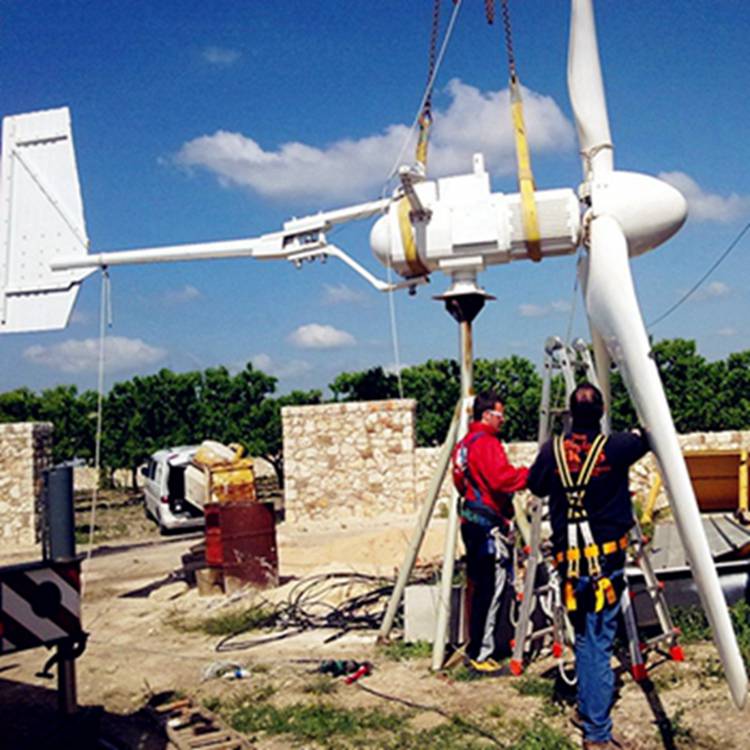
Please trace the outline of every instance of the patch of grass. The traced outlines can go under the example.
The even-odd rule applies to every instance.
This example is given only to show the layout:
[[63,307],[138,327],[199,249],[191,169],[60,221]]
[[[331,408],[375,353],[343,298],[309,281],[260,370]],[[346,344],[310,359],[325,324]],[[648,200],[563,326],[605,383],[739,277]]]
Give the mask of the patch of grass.
[[746,600],[741,600],[730,608],[730,614],[735,632],[737,637],[739,648],[746,666],[750,667],[750,605]]
[[692,730],[684,725],[683,721],[685,713],[685,708],[680,708],[675,712],[674,716],[670,721],[670,725],[671,733],[674,739],[688,742],[692,742],[693,738]]
[[518,739],[509,746],[508,750],[575,750],[576,746],[571,740],[558,730],[550,726],[541,720],[537,719],[524,729]]
[[499,719],[505,715],[506,711],[505,707],[499,704],[495,704],[488,707],[487,712],[488,716]]
[[237,634],[261,627],[266,624],[273,613],[270,609],[261,605],[256,605],[240,610],[236,610],[200,619],[189,619],[176,612],[170,613],[165,620],[166,624],[181,632],[200,632],[214,636],[220,636]]
[[326,675],[319,675],[311,682],[303,686],[303,692],[318,695],[326,695],[335,693],[340,688],[340,683],[334,679]]
[[469,682],[482,679],[481,675],[464,665],[462,665],[449,674],[452,679],[459,682]]
[[[712,634],[705,614],[700,607],[673,607],[672,614],[675,625],[681,630],[683,643],[692,643],[712,640]],[[746,666],[750,666],[750,605],[746,600],[741,600],[730,607],[729,612],[742,656]]]
[[231,714],[230,723],[235,729],[244,733],[264,732],[272,735],[287,734],[297,739],[326,743],[332,738],[337,737],[353,738],[379,732],[396,732],[403,724],[404,718],[403,714],[387,713],[371,710],[360,710],[354,711],[333,706],[325,703],[307,704],[294,704],[281,707],[277,707],[267,704],[246,701]]
[[426,641],[408,642],[401,640],[388,643],[380,647],[381,653],[385,658],[396,661],[403,661],[430,657],[432,652],[432,644]]
[[681,641],[684,643],[695,643],[701,641],[710,640],[711,636],[710,628],[704,612],[700,607],[693,606],[691,607],[675,607],[671,608],[671,612],[674,624],[681,632]]
[[511,683],[520,695],[541,697],[550,700],[554,699],[555,691],[555,686],[553,681],[539,677],[530,676],[526,676]]
[[669,669],[667,670],[654,673],[651,678],[651,682],[658,691],[664,691],[672,689],[678,686],[682,683],[684,678],[674,669]]

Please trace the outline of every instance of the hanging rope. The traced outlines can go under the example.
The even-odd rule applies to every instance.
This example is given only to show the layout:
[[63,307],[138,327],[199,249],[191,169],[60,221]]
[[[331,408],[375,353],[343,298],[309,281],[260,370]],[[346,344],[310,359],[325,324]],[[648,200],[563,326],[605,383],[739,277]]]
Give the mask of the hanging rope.
[[[521,206],[526,248],[530,259],[538,263],[542,257],[538,215],[534,195],[535,189],[523,113],[523,106],[519,80],[517,74],[513,46],[508,0],[502,0],[501,5],[509,73],[509,86],[511,102],[511,109],[517,160],[519,191],[521,195]],[[487,15],[494,17],[494,5],[492,12]]]
[[[107,267],[102,267],[102,277],[100,301],[100,319],[98,365],[98,389],[94,462],[95,478],[89,522],[89,546],[87,554],[87,561],[91,559],[92,554],[96,517],[96,509],[100,486],[101,456],[101,444],[103,417],[103,405],[105,362],[105,351],[106,331],[112,324],[110,281],[109,273]],[[82,579],[82,597],[84,592],[85,579]]]

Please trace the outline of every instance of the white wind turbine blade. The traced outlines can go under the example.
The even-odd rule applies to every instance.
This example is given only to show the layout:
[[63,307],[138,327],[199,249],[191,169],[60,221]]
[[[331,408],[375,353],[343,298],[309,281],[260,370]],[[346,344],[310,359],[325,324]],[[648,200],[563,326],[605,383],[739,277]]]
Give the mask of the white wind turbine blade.
[[715,637],[715,641],[735,704],[742,709],[747,699],[747,676],[705,534],[690,479],[678,441],[666,398],[642,320],[630,273],[627,241],[616,219],[605,215],[593,220],[591,227],[591,250],[583,264],[584,293],[587,311],[594,326],[601,334],[621,373],[642,422],[650,434],[652,446],[658,458],[677,526],[703,606]]
[[589,320],[592,339],[592,345],[594,357],[594,366],[600,389],[603,397],[606,415],[608,421],[611,413],[611,396],[610,371],[611,359],[608,352],[603,338],[596,327]]
[[657,246],[677,231],[686,218],[686,203],[680,194],[652,176],[613,171],[613,154],[591,0],[571,0],[571,26],[568,69],[568,83],[583,159],[584,182],[580,195],[591,204],[583,223],[587,227],[588,253],[580,265],[585,302],[592,330],[597,331],[612,358],[617,363],[642,423],[650,431],[652,447],[661,467],[679,533],[711,628],[735,705],[744,707],[747,697],[747,676],[701,520],[694,494],[656,365],[653,359],[630,274],[629,257]]
[[613,162],[610,131],[600,64],[593,9],[591,0],[572,0],[568,64],[568,85],[581,151],[584,161],[584,179],[588,179],[590,171],[598,176],[612,170]]

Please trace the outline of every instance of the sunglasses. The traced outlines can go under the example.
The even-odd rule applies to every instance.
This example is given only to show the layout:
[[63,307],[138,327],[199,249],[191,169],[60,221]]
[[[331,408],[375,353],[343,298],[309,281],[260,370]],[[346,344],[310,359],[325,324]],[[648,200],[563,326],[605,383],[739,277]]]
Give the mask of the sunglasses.
[[504,412],[495,410],[487,410],[486,414],[487,413],[491,415],[491,416],[498,417],[504,420]]

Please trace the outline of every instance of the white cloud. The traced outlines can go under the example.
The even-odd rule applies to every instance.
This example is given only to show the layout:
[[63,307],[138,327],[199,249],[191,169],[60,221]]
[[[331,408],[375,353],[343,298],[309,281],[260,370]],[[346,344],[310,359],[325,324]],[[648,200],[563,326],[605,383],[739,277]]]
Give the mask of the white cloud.
[[300,348],[321,349],[337,348],[355,345],[357,340],[349,333],[331,326],[312,323],[299,327],[288,336],[287,340],[292,344]]
[[251,358],[252,365],[257,369],[262,371],[267,374],[275,376],[281,379],[295,377],[302,375],[308,372],[312,369],[312,365],[304,360],[289,360],[284,362],[278,363],[269,355],[265,353],[259,353]]
[[[79,373],[97,371],[99,356],[99,339],[91,338],[82,340],[71,339],[51,346],[35,345],[27,348],[22,354],[27,361],[67,373]],[[131,339],[113,336],[105,339],[105,367],[111,372],[137,368],[146,365],[151,365],[163,359],[168,353],[163,349],[147,345],[140,339]]]
[[693,301],[703,301],[709,299],[719,298],[728,296],[731,292],[730,288],[726,283],[719,281],[713,281],[696,291],[692,297]]
[[518,308],[519,314],[523,317],[539,318],[540,317],[548,317],[557,314],[565,313],[571,311],[571,304],[564,300],[557,300],[545,305],[541,305],[530,303],[526,303],[520,304]]
[[203,49],[201,55],[204,61],[212,65],[219,67],[229,67],[240,59],[241,55],[239,51],[232,49],[214,46],[210,46]]
[[683,194],[688,203],[689,217],[698,222],[707,221],[713,221],[725,223],[750,216],[750,196],[733,193],[727,196],[706,192],[687,174],[678,171],[674,172],[661,173],[659,177],[675,187]]
[[[176,162],[186,167],[201,167],[216,175],[222,185],[244,187],[266,197],[280,200],[301,199],[320,201],[350,201],[371,196],[380,190],[409,132],[408,125],[392,124],[379,133],[358,139],[343,139],[321,148],[298,142],[283,143],[275,150],[266,150],[252,138],[239,133],[220,130],[211,135],[203,135],[185,143],[176,156]],[[446,88],[450,101],[446,110],[435,110],[435,123],[430,144],[430,176],[465,173],[471,170],[473,152],[484,152],[488,170],[497,176],[515,173],[515,154],[508,91],[484,92],[454,78]],[[524,108],[531,153],[563,151],[572,147],[574,142],[573,128],[552,98],[524,89]],[[402,160],[411,161],[414,148],[413,137],[403,153]]]
[[201,292],[194,286],[187,284],[180,289],[170,290],[163,294],[162,299],[165,304],[172,305],[177,305],[189,302],[201,298],[202,296]]
[[718,336],[727,337],[732,337],[737,335],[737,330],[732,327],[725,327],[720,329],[716,332]]
[[361,304],[367,301],[368,297],[363,291],[352,288],[345,284],[332,285],[324,283],[323,303],[327,305],[350,304]]

